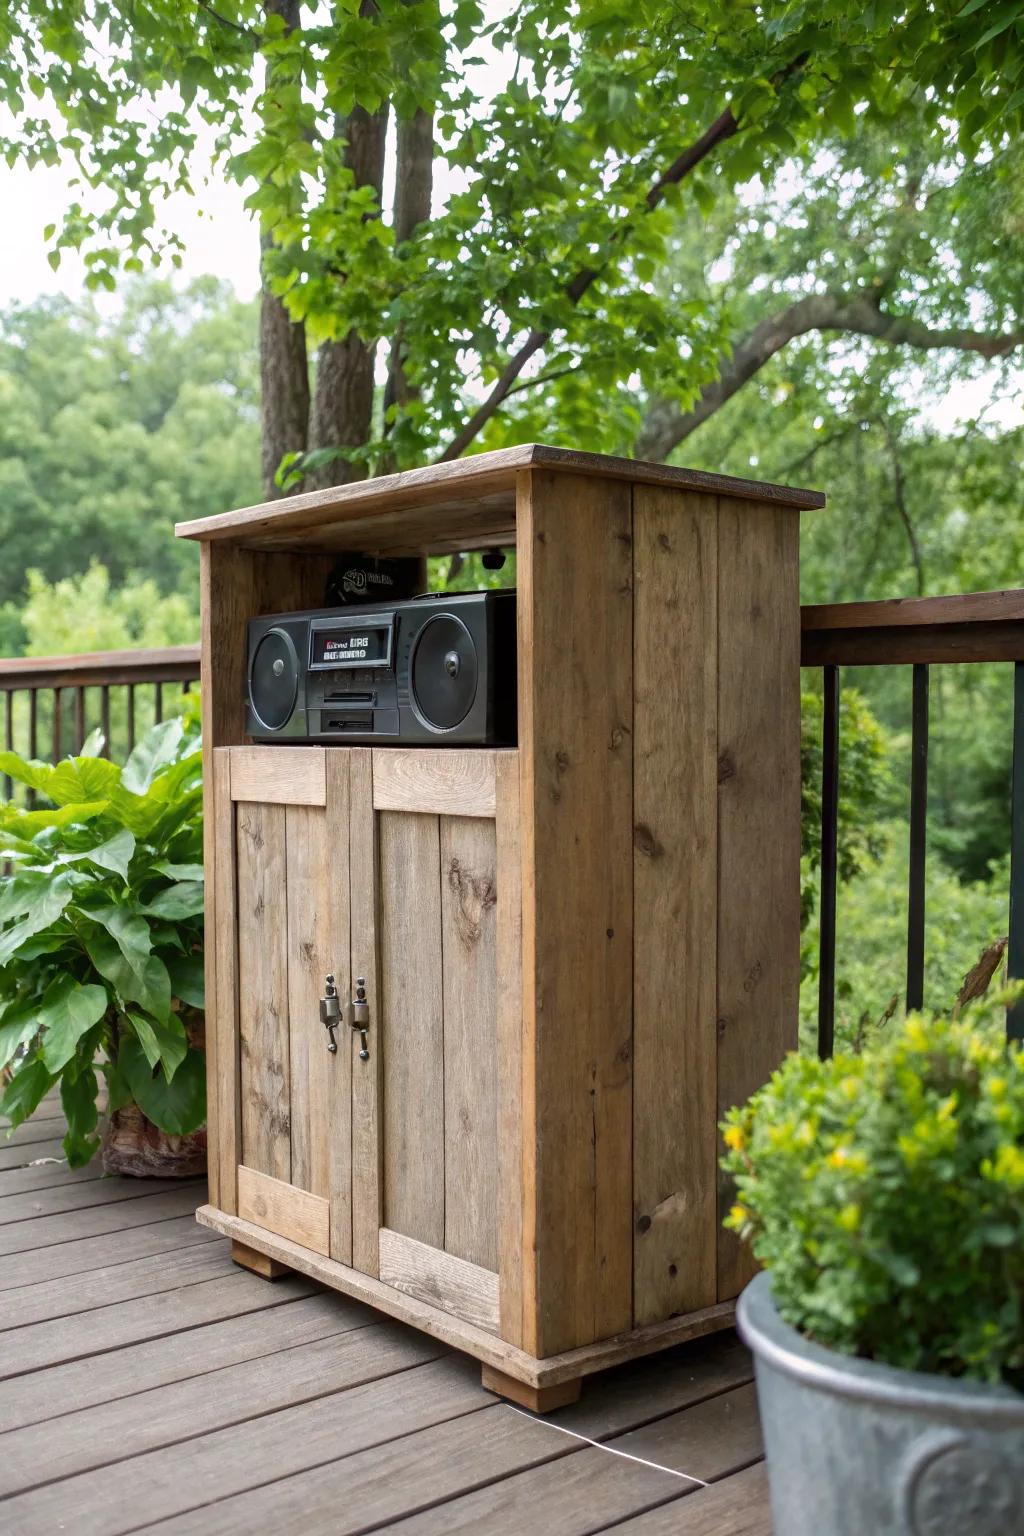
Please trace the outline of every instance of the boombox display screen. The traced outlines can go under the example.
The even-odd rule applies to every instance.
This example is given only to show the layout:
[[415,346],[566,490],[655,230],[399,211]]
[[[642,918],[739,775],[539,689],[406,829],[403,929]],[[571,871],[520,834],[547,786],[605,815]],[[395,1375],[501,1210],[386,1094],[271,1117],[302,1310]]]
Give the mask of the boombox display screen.
[[267,742],[403,743],[512,746],[516,744],[516,600],[512,589],[460,594],[433,594],[405,601],[257,618],[248,624],[247,731],[251,739]]
[[392,623],[391,617],[372,622],[366,621],[354,626],[337,627],[313,620],[311,627],[310,666],[314,668],[376,666],[389,664],[391,657]]

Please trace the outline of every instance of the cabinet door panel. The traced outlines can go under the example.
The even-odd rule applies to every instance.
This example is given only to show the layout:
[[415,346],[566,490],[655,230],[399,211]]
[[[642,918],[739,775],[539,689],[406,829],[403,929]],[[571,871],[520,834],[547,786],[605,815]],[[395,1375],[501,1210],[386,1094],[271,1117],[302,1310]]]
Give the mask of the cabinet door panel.
[[231,783],[230,815],[219,799],[221,832],[226,818],[234,847],[233,932],[218,934],[218,1007],[236,1020],[232,1046],[217,1071],[230,1073],[236,1083],[240,1132],[235,1179],[239,1211],[268,1229],[351,1263],[351,1044],[344,1020],[336,1031],[338,1050],[331,1053],[319,1006],[327,974],[333,974],[342,1005],[350,998],[349,819],[349,754],[301,749],[295,760],[302,772],[289,779],[290,753],[273,749],[229,749],[216,768],[218,784]]

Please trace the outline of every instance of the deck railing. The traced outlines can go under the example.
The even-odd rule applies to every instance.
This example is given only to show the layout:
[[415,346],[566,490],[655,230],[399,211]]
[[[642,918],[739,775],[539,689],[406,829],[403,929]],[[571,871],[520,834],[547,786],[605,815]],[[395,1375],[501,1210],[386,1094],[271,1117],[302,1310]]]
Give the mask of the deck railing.
[[[821,1055],[831,1054],[834,1041],[839,778],[841,773],[840,670],[845,667],[901,665],[912,667],[912,708],[906,1004],[909,1010],[923,1005],[925,940],[925,892],[930,666],[957,663],[1005,662],[1014,664],[1014,700],[1007,971],[1010,978],[1024,977],[1024,591],[1013,590],[936,597],[803,607],[801,665],[822,668],[824,693],[819,968],[818,1048]],[[1006,1029],[1011,1039],[1024,1039],[1024,1006],[1023,1002],[1009,1009]]]
[[[105,754],[122,758],[133,749],[139,729],[164,718],[165,688],[176,687],[186,693],[200,677],[200,653],[198,644],[157,649],[115,651],[44,658],[0,659],[0,700],[3,709],[3,746],[31,757],[57,761],[64,755],[79,751],[90,732],[97,727],[103,732]],[[10,778],[0,778],[0,798],[10,799],[13,791]]]

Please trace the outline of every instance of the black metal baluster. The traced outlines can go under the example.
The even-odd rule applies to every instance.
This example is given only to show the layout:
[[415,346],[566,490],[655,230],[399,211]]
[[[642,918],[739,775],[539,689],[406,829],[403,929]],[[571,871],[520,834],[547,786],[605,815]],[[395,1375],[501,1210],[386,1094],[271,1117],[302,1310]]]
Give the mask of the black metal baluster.
[[80,753],[85,739],[86,731],[85,688],[80,686],[75,689],[75,752]]
[[[5,748],[9,751],[13,749],[13,692],[10,688],[5,693]],[[4,799],[9,802],[13,796],[13,781],[9,775],[4,775]]]
[[908,1011],[923,1008],[924,984],[926,825],[928,777],[929,697],[929,667],[922,662],[913,665],[910,829],[906,1005]]
[[824,699],[822,757],[821,820],[818,1051],[821,1058],[831,1056],[834,1046],[837,870],[838,856],[839,730],[840,676],[838,665],[826,665],[823,670]]
[[129,754],[134,748],[135,742],[135,683],[129,683],[127,689],[127,720],[128,750]]
[[155,723],[161,722],[163,718],[163,690],[161,682],[157,682],[154,686],[155,708]]
[[61,748],[62,702],[60,688],[53,688],[53,737],[52,760],[54,764],[60,762]]
[[[29,757],[34,760],[38,758],[38,694],[36,688],[31,688],[29,695]],[[27,803],[30,810],[36,806],[37,800],[36,790],[29,788],[27,796]]]
[[111,758],[111,745],[110,738],[111,734],[110,711],[110,690],[108,685],[103,685],[101,691],[101,728],[104,740],[103,755]]
[[[1016,661],[1014,672],[1014,689],[1010,871],[1009,921],[1007,953],[1007,973],[1010,980],[1024,979],[1024,662]],[[1009,1040],[1024,1041],[1024,1000],[1020,1000],[1007,1009],[1007,1035]]]

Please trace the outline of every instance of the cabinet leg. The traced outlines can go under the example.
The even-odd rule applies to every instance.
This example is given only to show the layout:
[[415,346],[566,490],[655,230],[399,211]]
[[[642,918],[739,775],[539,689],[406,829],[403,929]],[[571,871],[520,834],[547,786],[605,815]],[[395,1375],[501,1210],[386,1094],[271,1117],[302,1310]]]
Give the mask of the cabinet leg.
[[292,1272],[289,1267],[259,1252],[236,1240],[231,1241],[231,1259],[238,1265],[249,1270],[267,1280],[275,1280]]
[[483,1387],[537,1414],[545,1414],[578,1401],[581,1393],[582,1377],[547,1386],[537,1387],[519,1381],[488,1365],[483,1363],[481,1379]]

